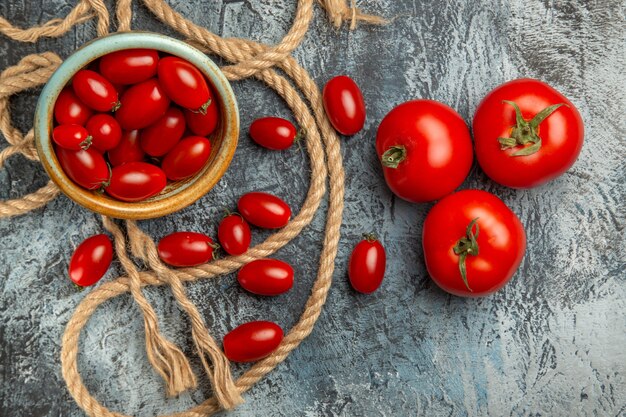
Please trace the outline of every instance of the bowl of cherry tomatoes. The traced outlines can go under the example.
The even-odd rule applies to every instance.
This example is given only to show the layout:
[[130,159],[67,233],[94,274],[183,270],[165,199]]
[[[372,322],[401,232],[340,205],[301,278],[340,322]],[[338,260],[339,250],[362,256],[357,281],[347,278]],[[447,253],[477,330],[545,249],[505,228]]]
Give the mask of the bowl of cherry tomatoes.
[[237,145],[239,130],[239,115],[236,99],[228,81],[217,65],[202,52],[179,40],[155,33],[133,32],[109,35],[87,43],[64,61],[44,87],[36,109],[34,126],[35,140],[40,159],[49,176],[65,195],[79,204],[95,212],[116,218],[145,219],[164,216],[190,205],[209,191],[220,179],[230,164]]

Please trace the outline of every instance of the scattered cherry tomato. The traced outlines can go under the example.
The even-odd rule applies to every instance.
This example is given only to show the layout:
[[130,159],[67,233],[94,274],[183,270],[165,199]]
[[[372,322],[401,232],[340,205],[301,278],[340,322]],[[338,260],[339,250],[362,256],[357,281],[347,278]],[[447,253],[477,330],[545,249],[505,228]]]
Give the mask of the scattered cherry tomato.
[[473,297],[483,296],[497,291],[505,285],[517,270],[525,253],[526,243],[524,228],[517,216],[496,196],[485,191],[473,190],[463,190],[445,197],[434,206],[428,214],[424,223],[422,240],[426,267],[431,277],[439,287],[452,294]]
[[145,154],[140,145],[139,138],[140,131],[138,130],[122,131],[122,137],[118,145],[107,153],[110,164],[114,167],[130,162],[140,162],[144,160]]
[[126,130],[141,129],[147,127],[155,122],[163,116],[169,107],[170,101],[156,79],[151,79],[134,85],[127,89],[121,97],[121,108],[114,114],[121,127]]
[[219,248],[219,245],[215,244],[211,238],[201,233],[193,232],[176,232],[166,236],[159,241],[158,248],[158,254],[162,261],[172,266],[181,267],[189,267],[204,264],[213,259],[215,249]]
[[186,109],[184,111],[188,129],[197,136],[208,136],[216,130],[219,120],[219,112],[217,102],[207,107],[205,114]]
[[473,127],[477,158],[481,167],[489,177],[500,184],[515,188],[532,188],[543,184],[561,175],[574,164],[583,146],[584,128],[582,119],[577,109],[567,98],[545,83],[532,79],[518,79],[501,85],[489,93],[478,106],[473,122]]
[[356,291],[367,294],[373,292],[379,288],[383,280],[386,266],[386,254],[384,248],[374,234],[365,234],[365,239],[359,242],[353,250],[349,262],[349,266],[348,273],[350,282],[352,286]]
[[283,331],[277,324],[267,321],[254,321],[240,325],[234,329],[225,336],[223,341],[224,353],[229,360],[235,362],[254,362],[270,355],[280,344],[283,338]]
[[129,162],[112,169],[110,183],[105,189],[106,193],[115,198],[122,201],[133,202],[147,199],[158,194],[165,188],[167,181],[164,173],[159,167],[145,162]]
[[263,192],[250,192],[242,196],[238,202],[238,210],[245,220],[254,225],[263,228],[272,229],[281,228],[287,225],[291,216],[291,209],[283,200],[271,194]]
[[153,124],[149,126],[142,131],[140,140],[141,146],[145,153],[151,156],[158,157],[162,156],[169,152],[180,140],[184,134],[186,125],[184,116],[182,111],[176,108],[170,107],[162,117]]
[[195,136],[190,136],[181,140],[164,158],[162,164],[162,168],[168,179],[175,181],[184,179],[194,175],[202,169],[208,160],[210,155],[211,147],[209,140],[203,137]]
[[220,223],[218,227],[218,239],[223,250],[230,255],[240,255],[246,252],[250,246],[251,240],[251,232],[248,224],[241,215],[234,213],[226,216]]
[[74,76],[72,80],[72,85],[74,92],[79,99],[92,109],[103,112],[116,111],[120,105],[117,92],[111,82],[98,73],[90,70],[80,70]]
[[174,56],[169,56],[160,60],[158,64],[158,78],[165,92],[170,99],[182,107],[187,109],[206,113],[207,109],[212,103],[211,93],[208,85],[201,71],[188,61]]
[[107,184],[109,180],[109,169],[103,156],[96,150],[91,147],[85,150],[73,151],[58,147],[56,153],[60,164],[64,171],[72,181],[84,188],[91,190],[99,189]]
[[101,152],[104,152],[110,150],[118,146],[122,138],[122,130],[115,118],[107,114],[96,114],[87,121],[86,128],[92,138],[91,145]]
[[70,88],[65,88],[60,93],[55,103],[54,110],[55,121],[56,120],[58,124],[76,124],[84,126],[87,121],[92,115],[92,110],[79,99]]
[[323,91],[323,102],[325,111],[333,127],[340,133],[344,135],[354,135],[363,128],[366,116],[366,109],[362,93],[358,86],[350,77],[342,75],[334,77],[325,84]]
[[274,117],[264,117],[256,120],[250,125],[249,132],[252,139],[259,145],[272,150],[283,150],[288,148],[296,141],[297,135],[297,131],[294,125],[289,121],[282,118]]
[[71,280],[77,285],[83,287],[92,285],[99,281],[106,272],[111,263],[113,255],[113,250],[111,241],[107,235],[103,234],[98,234],[84,240],[75,250],[69,265],[69,275]]
[[444,104],[431,100],[413,100],[399,105],[390,111],[383,119],[378,129],[376,141],[376,150],[383,166],[383,172],[388,186],[397,196],[412,202],[424,202],[436,200],[454,191],[464,181],[470,170],[473,158],[472,143],[467,126],[458,113]]
[[288,263],[275,259],[258,259],[247,264],[239,270],[237,278],[241,286],[246,290],[257,295],[272,296],[281,294],[287,292],[292,288],[294,279],[294,272],[292,267]]
[[127,49],[110,53],[100,58],[99,69],[102,75],[114,84],[126,85],[139,83],[147,80],[155,76],[157,72],[157,64],[159,57],[157,50],[147,49]]
[[59,125],[53,129],[52,137],[54,142],[59,146],[65,149],[77,151],[78,150],[89,148],[92,142],[92,138],[89,134],[88,130],[82,126],[73,124],[68,125]]

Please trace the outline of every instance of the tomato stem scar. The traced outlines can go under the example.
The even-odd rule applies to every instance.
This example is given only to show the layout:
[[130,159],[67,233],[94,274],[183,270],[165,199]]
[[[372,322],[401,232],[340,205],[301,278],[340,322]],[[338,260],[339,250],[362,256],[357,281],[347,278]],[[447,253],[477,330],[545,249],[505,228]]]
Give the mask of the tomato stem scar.
[[401,162],[405,160],[407,156],[407,152],[405,147],[401,145],[393,145],[395,146],[390,146],[388,150],[383,153],[381,160],[383,166],[394,169],[398,167]]

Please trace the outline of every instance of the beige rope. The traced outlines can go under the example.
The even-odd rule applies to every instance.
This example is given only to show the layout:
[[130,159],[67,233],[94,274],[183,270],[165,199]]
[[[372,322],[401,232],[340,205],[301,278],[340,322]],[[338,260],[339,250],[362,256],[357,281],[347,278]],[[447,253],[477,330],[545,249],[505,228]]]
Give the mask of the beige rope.
[[388,23],[388,21],[378,16],[366,14],[362,13],[356,6],[356,0],[351,0],[349,7],[346,0],[318,0],[319,4],[327,11],[328,17],[332,24],[337,28],[341,27],[345,20],[350,20],[350,30],[355,29],[359,21],[371,24],[381,25]]

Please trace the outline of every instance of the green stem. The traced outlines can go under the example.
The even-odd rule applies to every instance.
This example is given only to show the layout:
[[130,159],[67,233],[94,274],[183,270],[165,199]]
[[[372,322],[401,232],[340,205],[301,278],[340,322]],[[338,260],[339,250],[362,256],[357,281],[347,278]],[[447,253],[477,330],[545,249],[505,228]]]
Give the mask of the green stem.
[[[466,236],[459,239],[453,249],[455,254],[459,256],[459,270],[463,281],[467,289],[471,292],[474,291],[470,288],[467,277],[466,262],[467,255],[476,256],[479,254],[479,247],[476,239],[479,234],[479,226],[477,222],[479,218],[477,217],[470,222],[466,229]],[[473,231],[475,226],[475,232]]]
[[398,167],[400,163],[404,161],[407,156],[407,152],[405,147],[401,145],[395,145],[389,147],[383,154],[381,158],[381,162],[385,167],[394,169]]

